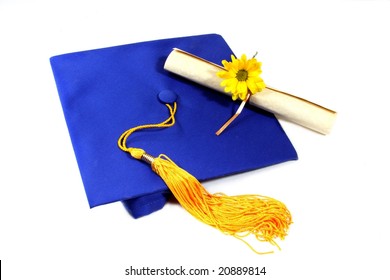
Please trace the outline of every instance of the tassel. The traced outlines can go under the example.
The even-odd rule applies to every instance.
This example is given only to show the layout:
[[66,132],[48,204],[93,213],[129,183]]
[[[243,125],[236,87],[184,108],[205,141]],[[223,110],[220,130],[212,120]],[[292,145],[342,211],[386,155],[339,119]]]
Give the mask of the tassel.
[[118,142],[121,149],[129,153],[135,158],[146,162],[150,164],[153,171],[161,177],[172,193],[185,210],[200,221],[209,225],[219,230],[225,234],[233,236],[239,239],[245,243],[254,251],[259,254],[272,253],[270,252],[259,252],[252,247],[244,238],[252,234],[260,241],[268,242],[280,249],[278,245],[275,241],[276,238],[283,240],[287,234],[289,226],[292,222],[291,214],[284,204],[279,201],[269,197],[257,195],[245,195],[229,196],[222,193],[210,194],[196,178],[178,166],[170,159],[165,154],[155,158],[148,154],[142,149],[126,147],[126,140],[131,133],[141,128],[163,127],[172,126],[174,123],[174,114],[176,110],[176,104],[174,108],[168,105],[171,115],[168,119],[161,124],[140,126],[129,130],[123,134]]

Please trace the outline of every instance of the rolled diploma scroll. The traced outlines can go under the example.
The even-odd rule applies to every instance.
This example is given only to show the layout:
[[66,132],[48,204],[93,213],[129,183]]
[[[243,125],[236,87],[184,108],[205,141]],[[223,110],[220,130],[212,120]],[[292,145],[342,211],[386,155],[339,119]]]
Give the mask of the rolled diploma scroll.
[[[250,104],[275,114],[278,117],[295,123],[323,134],[328,134],[331,130],[337,114],[336,112],[328,109],[306,100],[281,91],[267,87],[260,92],[251,96],[249,100]],[[226,92],[220,84],[222,80],[215,74],[224,69],[223,67],[181,50],[174,48],[165,61],[164,69],[195,82],[225,94],[232,95]]]

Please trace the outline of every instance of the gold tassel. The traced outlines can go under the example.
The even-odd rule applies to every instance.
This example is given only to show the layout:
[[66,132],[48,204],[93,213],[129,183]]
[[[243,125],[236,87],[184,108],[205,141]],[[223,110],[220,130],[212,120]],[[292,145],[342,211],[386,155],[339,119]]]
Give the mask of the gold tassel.
[[130,153],[133,157],[151,164],[152,170],[162,178],[172,193],[185,210],[199,220],[213,227],[218,229],[225,234],[233,236],[239,239],[245,243],[254,251],[259,254],[272,253],[270,252],[259,252],[252,247],[244,238],[253,234],[257,240],[268,242],[280,249],[278,245],[275,241],[276,238],[283,240],[287,234],[289,226],[292,222],[291,214],[284,204],[279,201],[269,197],[257,195],[246,195],[228,196],[222,193],[210,194],[195,177],[179,167],[170,159],[165,154],[155,158],[145,152],[144,150],[136,148],[127,148],[126,141],[130,134],[137,130],[145,128],[162,127],[172,126],[175,122],[174,117],[176,110],[176,102],[173,108],[167,103],[171,116],[165,121],[159,124],[145,125],[133,128],[123,133],[118,142],[119,147],[123,150]]

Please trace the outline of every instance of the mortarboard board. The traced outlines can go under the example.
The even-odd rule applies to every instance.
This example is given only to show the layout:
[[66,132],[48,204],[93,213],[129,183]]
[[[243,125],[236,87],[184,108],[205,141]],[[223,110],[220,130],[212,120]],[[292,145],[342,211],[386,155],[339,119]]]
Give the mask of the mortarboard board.
[[166,202],[170,193],[164,182],[145,165],[133,160],[117,147],[117,139],[126,129],[143,124],[159,122],[167,117],[166,107],[158,99],[160,92],[173,91],[177,94],[178,106],[175,125],[167,129],[157,129],[151,132],[140,132],[131,138],[132,145],[143,148],[151,154],[167,154],[178,164],[201,181],[253,170],[291,160],[297,159],[296,151],[274,115],[254,107],[247,107],[236,122],[221,136],[215,136],[215,132],[227,118],[231,116],[238,106],[230,98],[164,70],[165,60],[173,48],[179,48],[218,64],[233,53],[222,37],[216,34],[201,35],[158,40],[77,52],[53,56],[50,60],[65,118],[90,207],[121,201],[135,218],[149,214],[162,208]]

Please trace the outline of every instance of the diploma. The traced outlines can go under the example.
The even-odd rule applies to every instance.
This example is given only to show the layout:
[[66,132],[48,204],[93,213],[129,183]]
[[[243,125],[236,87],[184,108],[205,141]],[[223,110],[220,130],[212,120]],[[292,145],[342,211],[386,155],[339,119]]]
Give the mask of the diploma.
[[[277,117],[297,124],[323,134],[329,134],[336,119],[336,112],[321,106],[299,97],[266,86],[262,91],[251,96],[248,102],[252,105],[273,113]],[[221,66],[179,49],[174,48],[168,56],[164,65],[164,69],[171,72],[219,92],[230,95],[230,93],[224,91],[224,88],[219,84],[223,81],[215,73],[225,69]]]

